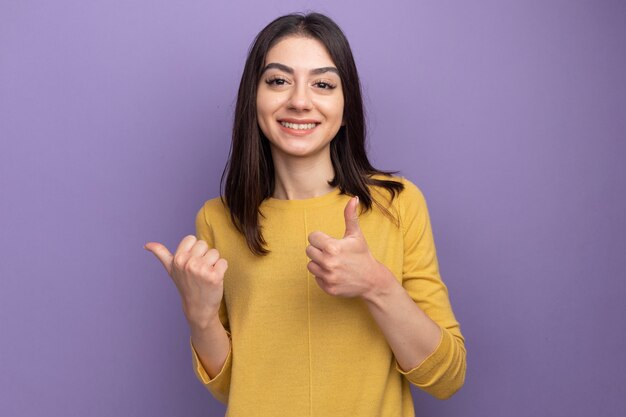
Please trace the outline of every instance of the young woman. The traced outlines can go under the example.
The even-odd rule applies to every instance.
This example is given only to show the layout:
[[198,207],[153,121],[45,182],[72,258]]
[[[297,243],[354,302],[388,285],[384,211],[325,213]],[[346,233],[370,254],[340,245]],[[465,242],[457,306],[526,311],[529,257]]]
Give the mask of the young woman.
[[448,398],[463,385],[466,366],[464,340],[449,303],[447,290],[440,278],[425,198],[412,182],[372,168],[365,152],[365,126],[359,79],[349,44],[339,27],[326,16],[314,13],[306,15],[284,15],[260,31],[247,57],[238,95],[230,156],[223,180],[223,197],[206,201],[196,217],[197,236],[184,237],[173,255],[161,244],[152,242],[145,245],[161,261],[178,288],[191,332],[190,340],[195,374],[215,397],[228,404],[228,416],[414,416],[409,382],[439,398]]

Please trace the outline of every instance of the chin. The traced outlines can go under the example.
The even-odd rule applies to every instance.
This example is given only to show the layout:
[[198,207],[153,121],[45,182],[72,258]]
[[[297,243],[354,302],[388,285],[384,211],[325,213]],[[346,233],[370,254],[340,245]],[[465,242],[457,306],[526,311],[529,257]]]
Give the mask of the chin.
[[[299,158],[316,157],[324,153],[326,149],[325,147],[320,148],[316,147],[290,147],[276,147],[276,149],[281,156],[288,157]],[[329,149],[329,145],[327,148]]]

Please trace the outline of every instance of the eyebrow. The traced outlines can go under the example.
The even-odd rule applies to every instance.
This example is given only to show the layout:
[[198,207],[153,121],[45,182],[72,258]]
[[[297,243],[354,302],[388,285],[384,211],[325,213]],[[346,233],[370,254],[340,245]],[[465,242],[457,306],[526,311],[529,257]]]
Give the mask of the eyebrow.
[[[283,64],[277,63],[268,63],[264,68],[261,74],[265,73],[268,69],[276,69],[280,70],[289,74],[294,74],[294,69],[290,67]],[[310,74],[315,75],[322,74],[328,72],[332,72],[339,75],[338,69],[335,67],[322,67],[320,68],[313,69],[309,71]]]

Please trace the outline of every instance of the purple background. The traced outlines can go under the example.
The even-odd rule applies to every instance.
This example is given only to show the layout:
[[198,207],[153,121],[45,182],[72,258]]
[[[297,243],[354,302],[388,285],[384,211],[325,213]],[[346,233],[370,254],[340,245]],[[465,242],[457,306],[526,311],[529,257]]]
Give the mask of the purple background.
[[626,4],[622,1],[480,1],[476,2],[270,1],[255,3],[192,1],[47,1],[3,0],[0,4],[0,416],[218,416],[224,410],[193,376],[187,328],[176,290],[158,262],[141,247],[148,240],[159,240],[172,247],[194,230],[193,219],[203,201],[216,195],[227,152],[236,90],[248,47],[254,35],[273,18],[286,12],[312,9],[328,13],[342,26],[350,39],[363,82],[370,125],[371,156],[378,168],[399,170],[421,187],[429,203],[442,272],[467,341],[468,370],[465,388],[445,403],[415,391],[418,416],[534,416],[626,416],[626,241],[625,237],[626,187]]

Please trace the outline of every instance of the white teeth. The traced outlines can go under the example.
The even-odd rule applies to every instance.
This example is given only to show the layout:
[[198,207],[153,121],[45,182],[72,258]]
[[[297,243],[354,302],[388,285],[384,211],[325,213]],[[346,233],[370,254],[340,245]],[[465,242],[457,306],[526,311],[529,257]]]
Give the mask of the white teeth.
[[302,124],[298,124],[286,122],[280,122],[281,124],[282,125],[288,128],[299,130],[305,130],[312,129],[318,124],[314,123]]

